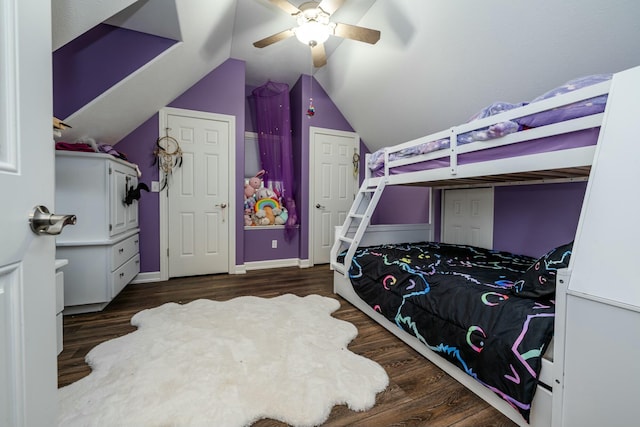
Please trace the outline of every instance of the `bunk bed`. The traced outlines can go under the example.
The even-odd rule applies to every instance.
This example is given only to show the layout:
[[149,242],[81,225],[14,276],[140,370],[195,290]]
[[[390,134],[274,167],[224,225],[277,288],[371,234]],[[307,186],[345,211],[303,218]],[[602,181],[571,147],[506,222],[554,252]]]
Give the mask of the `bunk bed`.
[[[529,103],[514,104],[494,103],[466,123],[409,142],[385,148],[368,156],[364,180],[344,223],[337,231],[331,254],[331,266],[334,271],[334,291],[375,320],[519,425],[551,426],[553,386],[560,383],[563,368],[554,364],[558,350],[552,341],[555,297],[547,291],[522,292],[520,279],[555,256],[561,262],[552,266],[546,280],[554,282],[555,274],[568,266],[571,245],[552,249],[539,260],[533,258],[468,246],[450,245],[434,242],[433,224],[397,225],[372,225],[370,221],[385,187],[393,185],[418,185],[441,189],[505,183],[532,183],[587,179],[593,162],[611,83],[611,75],[578,79],[544,94]],[[479,309],[471,303],[464,303],[464,309],[456,311],[456,303],[465,289],[483,284],[472,292],[488,306],[506,305],[505,301],[521,310],[519,324],[511,328],[516,333],[507,344],[513,350],[510,356],[485,350],[490,343],[487,332],[463,316]],[[484,359],[505,359],[507,365],[483,367],[483,361],[470,365],[462,347],[474,353],[486,352]],[[461,339],[443,338],[438,331],[447,329],[452,317]],[[501,370],[498,375],[507,385],[486,382],[484,371]],[[509,357],[515,356],[530,373],[525,375]],[[439,333],[419,327],[420,316]],[[463,277],[462,283],[444,284],[449,277]],[[479,279],[470,274],[471,267],[482,270]],[[501,319],[493,318],[489,321],[500,328]],[[382,289],[385,299],[373,289]]]

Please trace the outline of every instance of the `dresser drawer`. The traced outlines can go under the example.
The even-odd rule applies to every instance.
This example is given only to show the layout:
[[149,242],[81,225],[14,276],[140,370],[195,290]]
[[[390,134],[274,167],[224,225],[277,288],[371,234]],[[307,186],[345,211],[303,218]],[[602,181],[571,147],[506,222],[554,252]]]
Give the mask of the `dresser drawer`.
[[111,298],[113,298],[140,272],[140,259],[139,254],[137,254],[112,273],[112,289]]
[[121,266],[128,260],[133,256],[139,252],[139,233],[132,236],[113,245],[112,250],[112,270],[117,270]]

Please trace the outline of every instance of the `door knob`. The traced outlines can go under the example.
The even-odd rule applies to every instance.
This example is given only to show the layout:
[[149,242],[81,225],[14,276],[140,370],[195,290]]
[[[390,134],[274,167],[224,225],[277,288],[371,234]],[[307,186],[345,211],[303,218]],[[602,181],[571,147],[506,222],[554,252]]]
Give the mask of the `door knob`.
[[226,203],[221,203],[223,204],[217,204],[214,206],[218,207],[218,206],[223,209],[224,209],[228,206],[227,205]]
[[30,226],[33,232],[39,235],[45,234],[50,235],[58,235],[66,225],[72,225],[76,224],[76,215],[59,215],[51,214],[45,206],[40,205],[35,207],[33,211],[29,216],[29,220]]
[[318,203],[319,204],[317,204],[314,206],[318,209],[323,209],[326,207],[322,205]]

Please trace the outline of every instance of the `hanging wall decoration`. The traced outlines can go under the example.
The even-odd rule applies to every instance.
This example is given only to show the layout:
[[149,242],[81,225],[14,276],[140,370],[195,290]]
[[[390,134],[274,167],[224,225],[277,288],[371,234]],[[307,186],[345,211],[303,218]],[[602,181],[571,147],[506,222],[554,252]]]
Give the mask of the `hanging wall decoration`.
[[163,174],[161,186],[161,191],[168,187],[169,179],[172,174],[174,168],[181,167],[182,165],[182,151],[177,140],[169,135],[170,128],[165,128],[165,136],[160,137],[156,142],[156,147],[154,150],[154,166],[157,161]]
[[310,74],[309,85],[309,94],[310,96],[309,101],[309,105],[306,114],[309,119],[313,117],[315,114],[315,107],[313,104],[313,69],[312,69]]
[[358,179],[360,156],[356,149],[354,147],[354,153],[352,157],[353,171],[354,177]]
[[308,107],[306,115],[310,118],[314,116],[315,114],[315,108],[313,104],[313,98],[310,98],[309,103],[309,107]]

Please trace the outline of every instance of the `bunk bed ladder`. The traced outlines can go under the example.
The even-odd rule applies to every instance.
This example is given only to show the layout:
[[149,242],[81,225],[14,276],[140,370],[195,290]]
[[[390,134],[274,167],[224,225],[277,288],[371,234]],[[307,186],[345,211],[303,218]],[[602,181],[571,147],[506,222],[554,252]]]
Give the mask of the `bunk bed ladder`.
[[[386,180],[380,179],[377,185],[368,185],[366,179],[363,183],[358,192],[347,216],[337,235],[331,250],[332,268],[337,271],[346,276],[348,273],[348,267],[369,224],[373,213],[378,203],[386,185]],[[342,263],[337,261],[338,255],[345,250],[348,249]]]

